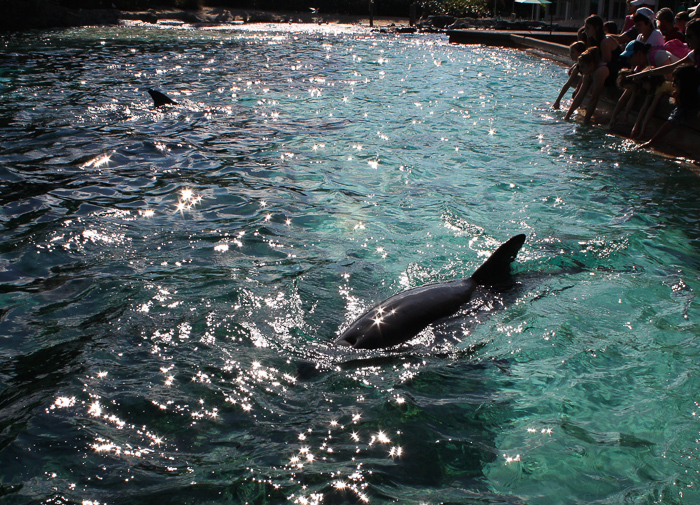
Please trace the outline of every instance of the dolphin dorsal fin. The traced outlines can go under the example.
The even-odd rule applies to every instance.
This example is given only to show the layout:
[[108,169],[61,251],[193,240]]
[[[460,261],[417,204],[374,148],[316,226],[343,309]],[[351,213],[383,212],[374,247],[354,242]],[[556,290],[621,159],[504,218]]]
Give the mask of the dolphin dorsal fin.
[[513,237],[503,244],[472,274],[471,279],[475,281],[477,285],[489,285],[498,284],[507,280],[510,276],[510,265],[515,259],[526,239],[526,235],[520,234]]
[[177,102],[176,102],[164,94],[156,90],[148,89],[147,91],[153,100],[155,108],[165,105],[177,105]]

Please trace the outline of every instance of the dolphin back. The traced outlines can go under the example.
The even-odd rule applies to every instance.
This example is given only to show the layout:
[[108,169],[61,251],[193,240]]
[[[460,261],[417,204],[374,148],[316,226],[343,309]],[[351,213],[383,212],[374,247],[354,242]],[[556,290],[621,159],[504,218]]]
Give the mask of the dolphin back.
[[478,285],[491,286],[507,282],[511,278],[510,269],[510,265],[515,259],[526,239],[526,235],[520,234],[513,237],[503,244],[472,274],[471,279]]
[[510,239],[499,247],[470,278],[450,282],[431,284],[401,292],[379,303],[356,320],[336,339],[335,344],[360,349],[375,349],[389,347],[403,343],[411,339],[432,323],[457,312],[461,306],[469,301],[478,285],[491,286],[506,284],[510,279],[510,265],[514,260],[525,241],[526,236],[521,234]]
[[164,105],[177,105],[177,103],[166,95],[156,90],[148,89],[147,91],[153,100],[155,109]]

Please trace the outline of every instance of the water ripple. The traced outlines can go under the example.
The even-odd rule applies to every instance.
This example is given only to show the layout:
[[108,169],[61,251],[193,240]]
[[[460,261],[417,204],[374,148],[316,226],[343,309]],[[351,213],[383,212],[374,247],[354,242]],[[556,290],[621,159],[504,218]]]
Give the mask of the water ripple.
[[[623,140],[567,122],[546,106],[566,70],[517,51],[448,44],[442,37],[378,34],[359,27],[249,25],[239,28],[198,29],[137,26],[59,30],[6,39],[0,65],[0,226],[0,495],[19,502],[139,503],[204,501],[322,503],[548,503],[697,502],[697,381],[698,179],[683,165],[630,150]],[[330,343],[358,314],[380,300],[407,288],[468,276],[503,240],[518,232],[529,236],[515,266],[517,285],[506,293],[480,292],[474,304],[396,349],[366,352],[339,350]],[[154,111],[145,89],[156,87],[181,104]]]

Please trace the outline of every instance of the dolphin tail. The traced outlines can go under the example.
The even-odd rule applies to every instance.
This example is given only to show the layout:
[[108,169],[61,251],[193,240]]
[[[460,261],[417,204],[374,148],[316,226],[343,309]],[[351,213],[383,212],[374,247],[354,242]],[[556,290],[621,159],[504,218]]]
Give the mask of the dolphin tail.
[[526,239],[526,235],[520,234],[513,237],[503,244],[472,274],[471,279],[475,281],[477,285],[482,285],[489,286],[507,282],[510,278],[510,265],[515,259]]
[[148,89],[147,91],[153,100],[155,109],[164,105],[177,105],[177,102],[176,102],[164,94],[158,91],[152,89]]

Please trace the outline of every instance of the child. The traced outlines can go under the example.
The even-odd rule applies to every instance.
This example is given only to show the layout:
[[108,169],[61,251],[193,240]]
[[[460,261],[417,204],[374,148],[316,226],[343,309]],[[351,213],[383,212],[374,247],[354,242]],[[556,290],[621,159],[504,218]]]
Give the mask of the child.
[[636,98],[640,93],[642,89],[641,84],[630,78],[635,71],[631,69],[621,69],[618,75],[617,82],[617,87],[624,90],[618,101],[611,115],[608,129],[614,129],[618,124],[617,118],[624,106],[624,113],[620,124],[625,125],[631,109],[634,105]]
[[686,24],[690,21],[690,17],[688,11],[681,11],[676,14],[675,19],[675,23],[676,27],[679,31],[685,35],[686,31]]
[[700,86],[700,70],[694,66],[685,65],[677,68],[673,71],[674,98],[676,107],[672,112],[667,120],[650,140],[640,145],[639,148],[646,148],[659,141],[679,124],[683,119],[688,118],[695,112],[700,104],[700,95],[698,89]]
[[610,74],[610,70],[605,62],[601,61],[601,50],[597,47],[590,47],[578,58],[578,66],[579,70],[583,76],[579,88],[576,92],[572,103],[568,111],[565,116],[565,120],[569,120],[574,112],[579,108],[588,92],[591,91],[591,97],[587,106],[583,122],[589,123],[595,110],[606,80]]
[[569,78],[562,88],[557,98],[552,107],[557,111],[560,107],[560,102],[563,97],[569,88],[577,84],[580,78],[580,74],[578,68],[578,58],[586,49],[586,45],[581,40],[570,44],[569,51],[570,57],[575,63],[569,68],[568,73]]
[[617,35],[619,34],[617,24],[613,21],[606,21],[603,26],[604,27],[604,31],[606,35]]
[[665,80],[664,76],[647,76],[639,81],[642,91],[645,95],[645,100],[639,111],[637,119],[630,135],[632,139],[644,138],[646,128],[649,121],[654,114],[661,98],[670,95],[673,91],[673,87],[671,82]]
[[636,73],[633,78],[637,79],[649,74],[660,75],[669,74],[677,68],[684,65],[692,65],[700,69],[700,56],[696,56],[696,52],[700,49],[700,18],[694,18],[686,25],[686,39],[690,50],[686,56],[672,63],[664,65],[660,67],[651,69],[646,69]]

